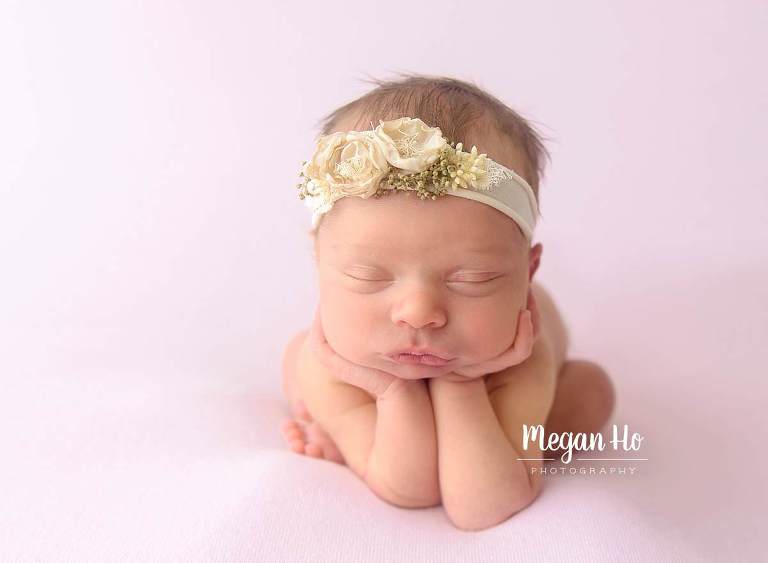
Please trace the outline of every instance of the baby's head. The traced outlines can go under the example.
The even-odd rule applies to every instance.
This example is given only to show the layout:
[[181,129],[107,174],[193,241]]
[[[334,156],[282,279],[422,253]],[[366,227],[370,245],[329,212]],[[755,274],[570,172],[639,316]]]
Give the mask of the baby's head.
[[[540,262],[542,244],[531,245],[515,219],[480,201],[447,195],[433,199],[420,199],[415,192],[394,191],[384,197],[341,197],[323,216],[312,234],[318,273],[321,317],[326,338],[335,351],[352,362],[386,371],[402,378],[413,379],[439,376],[460,367],[488,360],[508,348],[515,338],[519,313],[526,305],[531,280]],[[522,117],[477,87],[455,79],[412,76],[394,82],[377,82],[378,88],[326,116],[321,134],[370,130],[371,125],[405,116],[420,119],[429,126],[439,128],[445,137],[477,150],[522,176],[536,195],[547,152],[538,134]],[[410,347],[427,347],[452,360],[439,367],[398,363],[388,355]]]

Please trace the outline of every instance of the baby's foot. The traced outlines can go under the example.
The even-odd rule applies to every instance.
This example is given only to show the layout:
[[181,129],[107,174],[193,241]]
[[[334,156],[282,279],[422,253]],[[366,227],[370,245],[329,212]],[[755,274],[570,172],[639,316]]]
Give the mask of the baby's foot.
[[344,458],[329,435],[323,431],[320,427],[312,418],[302,403],[300,402],[296,410],[296,418],[287,420],[283,423],[282,433],[288,444],[294,452],[316,458],[324,459],[345,465]]

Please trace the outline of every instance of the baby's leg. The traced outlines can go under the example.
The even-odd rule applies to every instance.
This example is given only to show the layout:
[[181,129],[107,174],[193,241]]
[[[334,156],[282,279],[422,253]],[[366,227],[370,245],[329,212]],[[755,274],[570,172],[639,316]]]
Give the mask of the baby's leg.
[[561,314],[550,294],[542,285],[534,280],[531,285],[531,290],[536,300],[536,304],[539,311],[541,324],[540,329],[544,336],[542,337],[548,338],[555,357],[555,363],[556,369],[560,370],[565,360],[566,354],[569,347],[570,339],[569,335]]
[[550,294],[538,282],[532,282],[532,288],[541,317],[541,328],[552,343],[559,374],[553,405],[545,425],[547,432],[559,434],[563,432],[599,432],[610,417],[614,407],[615,393],[609,377],[603,368],[594,362],[582,360],[566,360],[570,338],[562,317]]
[[615,394],[613,386],[608,375],[602,367],[593,362],[582,360],[566,360],[560,370],[553,404],[545,425],[548,433],[574,432],[599,433],[612,414],[615,401]]
[[295,416],[299,416],[301,410],[299,405],[300,395],[298,382],[296,378],[299,354],[308,331],[304,330],[297,333],[287,344],[283,354],[282,363],[282,378],[284,394],[289,403],[292,412]]
[[333,441],[312,418],[300,396],[300,391],[296,377],[298,362],[298,355],[305,338],[307,331],[301,331],[294,336],[285,348],[282,365],[284,393],[291,407],[293,418],[284,421],[282,428],[282,433],[286,441],[294,452],[345,464],[343,457]]

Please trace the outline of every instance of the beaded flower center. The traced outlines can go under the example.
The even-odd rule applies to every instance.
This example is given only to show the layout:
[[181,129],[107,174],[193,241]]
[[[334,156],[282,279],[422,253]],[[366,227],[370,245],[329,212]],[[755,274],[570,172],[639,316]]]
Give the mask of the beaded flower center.
[[360,175],[360,174],[365,168],[366,159],[359,155],[355,155],[336,164],[335,171],[337,175],[347,178],[354,178]]
[[394,142],[395,147],[400,155],[401,157],[409,158],[417,155],[419,152],[416,147],[417,145],[417,134],[411,134],[403,137]]

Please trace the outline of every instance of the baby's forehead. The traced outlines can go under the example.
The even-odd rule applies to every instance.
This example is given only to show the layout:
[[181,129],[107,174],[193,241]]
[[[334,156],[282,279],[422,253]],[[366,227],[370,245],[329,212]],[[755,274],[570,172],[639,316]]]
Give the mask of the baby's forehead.
[[441,251],[448,256],[459,257],[473,256],[493,258],[511,257],[514,253],[515,243],[498,237],[490,240],[482,240],[462,239],[458,245],[451,244],[447,241],[435,241],[431,243],[415,243],[406,239],[389,237],[369,236],[364,235],[353,240],[338,236],[330,235],[326,240],[326,245],[334,251],[337,255],[374,257],[379,256],[392,256],[396,257],[421,256],[426,257]]
[[381,229],[393,230],[406,228],[412,232],[436,230],[447,231],[456,230],[463,237],[477,237],[490,238],[515,230],[516,224],[512,218],[487,204],[448,193],[433,199],[420,199],[413,191],[394,191],[379,197],[362,198],[353,196],[343,197],[335,203],[329,215],[333,214],[333,222],[353,226],[357,229],[365,231]]
[[347,253],[378,253],[395,252],[399,254],[436,252],[473,253],[503,256],[515,254],[525,248],[525,239],[516,223],[508,216],[483,203],[455,196],[445,195],[434,200],[420,200],[416,195],[400,192],[378,198],[345,197],[336,202],[332,209],[324,218],[320,229],[322,245]]

